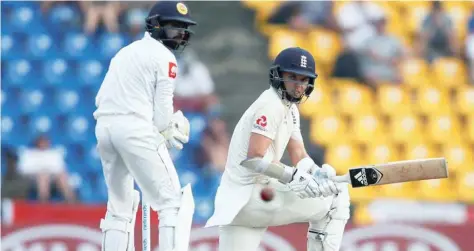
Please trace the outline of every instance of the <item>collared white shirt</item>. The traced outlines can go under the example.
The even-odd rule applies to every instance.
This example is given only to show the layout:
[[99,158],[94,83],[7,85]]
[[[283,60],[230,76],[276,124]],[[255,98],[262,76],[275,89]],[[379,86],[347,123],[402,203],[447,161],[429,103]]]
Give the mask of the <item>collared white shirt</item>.
[[300,129],[300,116],[297,106],[280,98],[273,87],[263,92],[259,97],[245,112],[237,124],[231,139],[225,172],[234,180],[245,184],[250,183],[261,174],[240,165],[241,162],[247,158],[250,137],[252,133],[260,134],[272,140],[272,142],[263,158],[268,161],[280,161],[285,151],[290,138],[301,141],[303,140]]

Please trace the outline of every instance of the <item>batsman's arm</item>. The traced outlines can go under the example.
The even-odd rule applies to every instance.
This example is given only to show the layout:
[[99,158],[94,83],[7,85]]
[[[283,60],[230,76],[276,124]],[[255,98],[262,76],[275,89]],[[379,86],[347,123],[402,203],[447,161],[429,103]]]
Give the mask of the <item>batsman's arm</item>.
[[309,156],[305,148],[303,141],[296,138],[296,139],[292,137],[290,139],[286,149],[287,150],[290,157],[292,163],[296,168],[301,169],[312,174],[313,174],[315,170],[318,166],[315,163]]
[[287,183],[291,181],[296,170],[292,167],[288,166],[278,162],[271,162],[264,159],[265,154],[268,148],[272,144],[272,139],[260,134],[252,132],[249,141],[249,146],[247,155],[247,159],[241,162],[241,165],[245,167],[268,176],[279,180],[284,183]]
[[300,126],[300,118],[298,109],[294,107],[291,114],[292,114],[294,123],[294,128],[292,132],[291,136],[286,149],[290,157],[292,164],[297,168],[310,173],[313,174],[315,170],[318,166],[315,163],[309,156],[305,148],[304,141],[301,133]]

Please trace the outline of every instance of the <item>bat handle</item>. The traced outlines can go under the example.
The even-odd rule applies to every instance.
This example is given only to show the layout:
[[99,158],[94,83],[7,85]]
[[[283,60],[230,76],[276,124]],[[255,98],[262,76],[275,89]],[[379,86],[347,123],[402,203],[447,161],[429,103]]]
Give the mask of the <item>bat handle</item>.
[[350,176],[349,178],[349,173],[346,173],[346,174],[339,176],[335,176],[331,178],[332,181],[342,183],[351,183]]

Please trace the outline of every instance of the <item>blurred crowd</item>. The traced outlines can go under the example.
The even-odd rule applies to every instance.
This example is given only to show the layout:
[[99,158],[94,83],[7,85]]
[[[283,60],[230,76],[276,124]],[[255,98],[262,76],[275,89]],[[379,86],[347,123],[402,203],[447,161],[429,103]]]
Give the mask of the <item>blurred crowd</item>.
[[348,168],[375,163],[445,156],[449,164],[451,178],[443,180],[432,180],[378,187],[373,187],[362,190],[350,189],[352,205],[363,205],[379,198],[401,198],[428,201],[473,203],[474,179],[474,128],[471,123],[474,119],[474,1],[388,1],[350,0],[346,1],[278,1],[265,2],[241,1],[246,6],[255,12],[257,30],[268,39],[268,56],[272,60],[283,47],[298,46],[307,49],[315,56],[318,76],[314,92],[300,107],[301,117],[309,122],[309,146],[317,150],[309,153],[313,158],[333,165],[340,174],[346,173]]
[[[318,26],[339,33],[343,39],[343,49],[337,58],[332,74],[333,77],[352,78],[373,87],[380,83],[402,83],[399,63],[405,58],[411,56],[423,58],[430,63],[441,57],[455,57],[463,60],[470,68],[470,80],[474,85],[474,7],[466,18],[456,11],[446,12],[446,6],[450,3],[438,1],[426,2],[428,13],[420,12],[418,16],[424,16],[416,25],[414,34],[407,34],[398,27],[408,26],[412,18],[406,9],[395,14],[386,8],[390,3],[371,1],[359,1],[355,0],[346,2],[326,1],[287,1],[279,6],[268,18],[268,24],[287,24],[295,31],[307,32],[313,27]],[[397,19],[391,19],[397,14]],[[454,22],[460,19],[464,22]],[[462,31],[468,31],[464,35]]]
[[[46,133],[33,133],[29,139],[30,145],[17,145],[9,144],[8,137],[2,138],[2,198],[30,199],[42,202],[59,201],[74,203],[81,201],[78,182],[91,177],[86,175],[78,176],[69,172],[76,163],[66,158],[65,150],[70,156],[80,152],[83,154],[88,149],[64,147],[67,142],[55,141],[58,145],[51,142],[51,134]],[[226,123],[220,118],[221,112],[221,105],[219,99],[215,93],[213,79],[206,65],[200,61],[197,55],[190,47],[181,54],[177,55],[178,65],[178,74],[175,95],[175,110],[181,110],[185,113],[199,114],[204,120],[203,129],[199,136],[197,147],[192,147],[192,152],[186,151],[186,158],[191,159],[194,168],[202,169],[200,173],[206,173],[219,176],[225,166],[229,136]],[[48,25],[46,20],[54,18],[56,24],[68,31],[76,31],[89,37],[97,37],[103,34],[125,34],[133,40],[141,39],[145,30],[144,22],[150,8],[155,2],[143,1],[113,2],[107,1],[44,1],[39,4],[41,21]],[[4,84],[8,89],[2,88],[2,102],[13,96],[9,84]],[[87,106],[94,106],[94,96],[78,96]],[[92,189],[93,193],[106,193],[104,186],[95,184]],[[4,119],[5,111],[3,109],[2,122],[2,127],[7,126],[8,119]],[[104,183],[99,174],[99,179],[91,178],[94,182]],[[96,202],[105,203],[106,196]],[[77,99],[78,97],[70,95],[67,99]],[[87,169],[83,167],[78,167],[80,172]],[[5,81],[2,73],[2,83],[9,82]],[[2,129],[2,136],[7,131]],[[105,191],[94,191],[95,188]],[[21,133],[31,135],[27,131]],[[69,100],[68,102],[79,103],[75,101]],[[13,5],[10,10],[16,10]],[[16,9],[22,9],[20,4]],[[196,126],[191,122],[191,128]],[[25,17],[20,13],[20,18]],[[86,115],[93,117],[91,113]],[[24,123],[30,123],[25,119]]]

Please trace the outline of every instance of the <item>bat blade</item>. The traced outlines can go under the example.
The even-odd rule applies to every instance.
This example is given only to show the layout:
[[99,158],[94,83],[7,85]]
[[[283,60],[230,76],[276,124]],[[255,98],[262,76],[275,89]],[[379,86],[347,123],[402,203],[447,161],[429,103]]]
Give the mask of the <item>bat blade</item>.
[[448,172],[446,158],[431,158],[429,159],[422,159],[391,162],[385,164],[381,164],[358,167],[359,168],[351,168],[348,173],[342,176],[338,176],[333,180],[341,182],[347,182],[351,184],[353,188],[406,182],[434,179],[448,178]]

